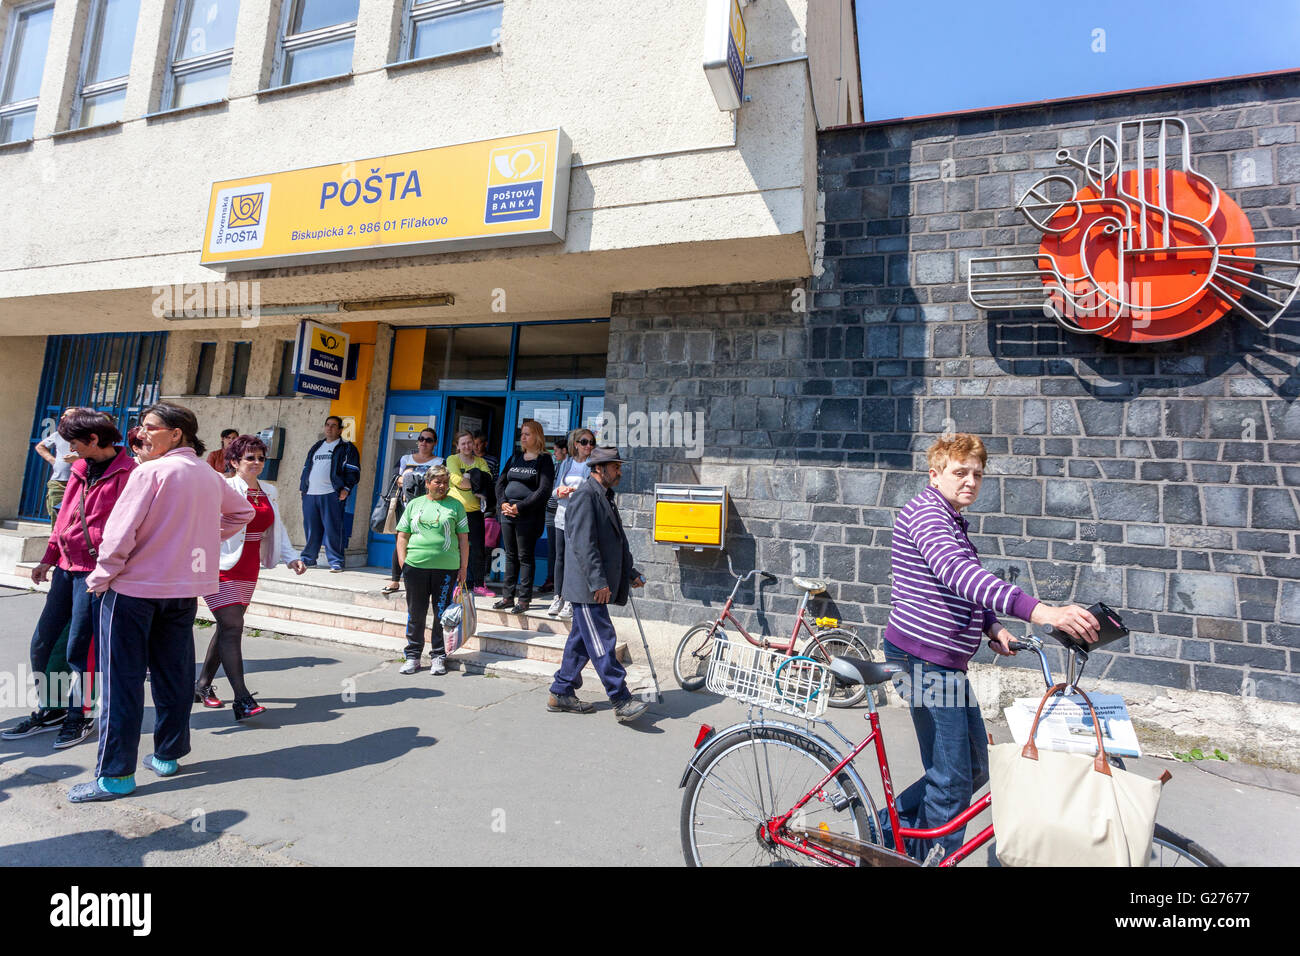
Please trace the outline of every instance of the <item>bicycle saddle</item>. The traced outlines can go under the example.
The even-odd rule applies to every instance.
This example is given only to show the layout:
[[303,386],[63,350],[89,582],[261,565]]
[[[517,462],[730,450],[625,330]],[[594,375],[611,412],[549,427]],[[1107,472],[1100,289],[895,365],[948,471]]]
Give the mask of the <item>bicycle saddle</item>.
[[889,681],[895,674],[902,673],[904,669],[898,665],[878,663],[858,658],[845,656],[835,658],[831,661],[830,670],[841,683],[852,686],[858,684],[873,685]]
[[795,585],[807,591],[812,594],[816,594],[825,592],[827,588],[826,581],[819,579],[813,579],[795,576],[791,579]]

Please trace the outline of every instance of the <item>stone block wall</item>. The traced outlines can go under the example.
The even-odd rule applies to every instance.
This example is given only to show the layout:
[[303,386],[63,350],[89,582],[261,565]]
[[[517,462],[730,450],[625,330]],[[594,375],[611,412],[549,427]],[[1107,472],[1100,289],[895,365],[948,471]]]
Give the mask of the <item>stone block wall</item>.
[[[644,613],[684,624],[709,616],[731,588],[724,561],[715,553],[676,552],[650,543],[650,497],[655,481],[726,482],[732,493],[728,547],[739,566],[822,576],[832,581],[830,599],[816,611],[837,614],[876,645],[888,614],[890,529],[896,510],[923,486],[924,449],[946,428],[980,434],[992,456],[970,531],[987,567],[1050,603],[1105,601],[1123,612],[1133,636],[1093,657],[1093,676],[1300,703],[1300,352],[1295,307],[1267,333],[1234,312],[1190,338],[1135,346],[1067,332],[1037,312],[980,313],[966,299],[967,263],[972,256],[1034,252],[1041,235],[1012,207],[1027,187],[1056,166],[1058,148],[1080,149],[1124,119],[1180,115],[1192,128],[1192,165],[1242,205],[1259,240],[1295,240],[1300,222],[1300,77],[1293,75],[824,133],[819,141],[821,186],[825,194],[825,242],[807,296],[800,283],[652,291],[615,297],[605,407],[705,413],[705,456],[695,461],[676,448],[634,448],[621,499],[651,580]],[[741,593],[752,622],[787,633],[798,597],[787,577],[756,602],[751,588]]]

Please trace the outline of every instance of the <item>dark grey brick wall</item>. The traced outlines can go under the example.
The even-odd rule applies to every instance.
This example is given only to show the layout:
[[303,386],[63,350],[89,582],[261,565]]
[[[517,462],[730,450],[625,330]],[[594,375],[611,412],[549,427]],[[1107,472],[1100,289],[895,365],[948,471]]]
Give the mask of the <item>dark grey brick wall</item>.
[[[611,328],[606,407],[706,413],[706,458],[691,462],[679,449],[634,449],[622,501],[651,579],[646,612],[684,624],[705,617],[731,586],[718,555],[677,552],[650,544],[649,494],[655,481],[727,482],[733,494],[729,546],[739,565],[823,575],[835,583],[818,613],[836,613],[876,645],[888,612],[890,530],[895,510],[923,486],[924,450],[946,426],[982,435],[991,456],[989,476],[971,513],[973,538],[988,567],[1050,602],[1104,600],[1123,610],[1135,634],[1089,666],[1096,676],[1300,702],[1300,363],[1296,309],[1265,334],[1234,313],[1194,336],[1170,343],[1130,345],[1070,334],[1037,313],[979,313],[965,299],[970,256],[1033,251],[1040,235],[1012,208],[1016,197],[1055,164],[1056,149],[1082,147],[1123,118],[1182,115],[1192,127],[1193,164],[1243,206],[1259,239],[1294,239],[1300,222],[1300,79],[1294,76],[828,133],[820,140],[820,176],[826,199],[825,248],[809,311],[798,311],[799,283],[654,291],[616,297]],[[798,596],[787,580],[748,603],[756,623],[788,631]],[[1252,159],[1255,182],[1243,186],[1240,163]]]

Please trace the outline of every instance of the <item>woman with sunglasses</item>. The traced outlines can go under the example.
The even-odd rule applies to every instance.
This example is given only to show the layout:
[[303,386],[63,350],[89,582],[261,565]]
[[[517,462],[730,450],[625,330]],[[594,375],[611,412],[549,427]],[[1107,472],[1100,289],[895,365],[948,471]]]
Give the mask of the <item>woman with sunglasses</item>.
[[196,418],[191,410],[162,401],[141,412],[142,453],[106,523],[94,570],[84,579],[87,590],[104,596],[98,622],[98,643],[104,690],[100,721],[100,743],[94,780],[72,787],[68,799],[74,803],[115,799],[133,791],[145,703],[145,681],[148,672],[154,707],[154,751],[145,764],[158,775],[170,776],[178,772],[178,760],[190,752],[189,728],[195,663],[193,628],[199,596],[217,591],[221,540],[239,532],[255,514],[252,505],[205,463]]
[[267,447],[257,436],[241,435],[231,441],[226,448],[227,465],[234,473],[224,481],[234,490],[245,497],[255,513],[244,529],[222,542],[218,591],[203,597],[217,624],[195,686],[194,701],[211,708],[224,706],[211,684],[220,665],[232,687],[234,719],[238,721],[263,713],[266,709],[257,703],[246,687],[241,644],[245,613],[255,588],[261,568],[272,568],[282,562],[300,576],[307,568],[291,545],[279,512],[277,490],[273,485],[257,480],[266,460]]
[[[437,441],[436,430],[427,427],[418,435],[416,452],[401,456],[393,478],[393,493],[396,497],[395,520],[399,521],[407,505],[422,494],[425,475],[430,467],[444,464],[444,460],[434,455]],[[396,592],[401,585],[402,566],[395,546],[392,559],[390,581],[381,589],[382,593],[389,594]]]
[[551,500],[555,503],[554,520],[549,519],[548,535],[552,536],[550,555],[555,586],[555,597],[546,612],[550,616],[565,620],[572,620],[572,604],[562,597],[564,552],[564,516],[566,499],[591,475],[587,461],[596,443],[594,432],[581,427],[570,432],[568,438],[568,456],[557,467],[553,494]]

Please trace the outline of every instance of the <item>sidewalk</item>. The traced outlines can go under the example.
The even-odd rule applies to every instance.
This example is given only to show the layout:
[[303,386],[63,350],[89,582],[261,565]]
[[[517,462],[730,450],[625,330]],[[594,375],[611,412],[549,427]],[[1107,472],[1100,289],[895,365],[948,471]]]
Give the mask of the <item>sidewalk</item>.
[[[112,803],[74,808],[62,801],[69,785],[89,778],[95,756],[94,738],[69,750],[52,752],[53,733],[0,744],[0,800],[7,814],[0,853],[10,863],[293,864],[681,865],[678,783],[701,721],[720,727],[744,718],[744,708],[733,702],[665,687],[665,700],[634,725],[618,724],[592,681],[580,693],[599,707],[592,715],[552,714],[545,711],[545,687],[512,679],[462,674],[400,676],[395,655],[343,646],[249,637],[244,640],[250,687],[269,712],[244,726],[234,724],[229,707],[192,712],[193,750],[176,777],[164,781],[142,770],[135,794]],[[1300,798],[1231,781],[1176,763],[1143,759],[1133,767],[1152,778],[1168,767],[1174,774],[1161,807],[1161,822],[1195,838],[1230,864],[1276,865],[1300,863]],[[0,589],[0,672],[26,671],[27,643],[42,596]],[[882,715],[895,780],[904,786],[920,772],[907,711],[889,707]],[[834,723],[853,740],[862,735],[864,710],[834,713]],[[26,711],[7,706],[0,715],[7,725]],[[965,865],[988,865],[989,853],[980,850]],[[204,647],[212,631],[199,627],[195,646]],[[993,726],[995,739],[1006,739],[1005,727]]]

